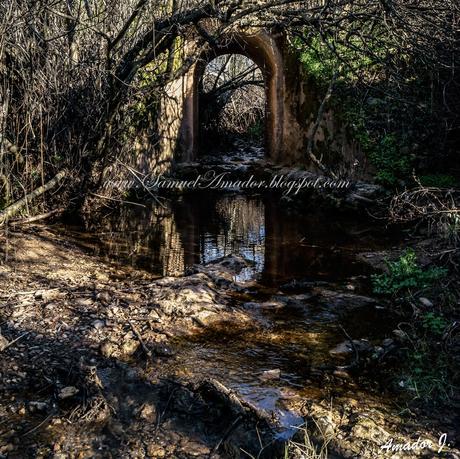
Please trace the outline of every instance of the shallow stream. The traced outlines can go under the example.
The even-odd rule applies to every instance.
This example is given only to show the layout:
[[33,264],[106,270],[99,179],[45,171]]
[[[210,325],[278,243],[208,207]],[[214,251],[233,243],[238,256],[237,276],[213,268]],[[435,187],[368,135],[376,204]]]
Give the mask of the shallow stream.
[[203,193],[185,195],[140,206],[127,206],[105,216],[103,225],[92,223],[82,233],[81,228],[67,227],[66,231],[96,255],[161,276],[177,276],[185,274],[196,264],[209,262],[230,254],[241,256],[251,261],[251,265],[236,276],[235,280],[247,286],[243,293],[235,294],[233,301],[235,307],[243,309],[254,317],[254,326],[243,329],[229,325],[208,329],[187,339],[175,338],[176,355],[167,365],[165,372],[181,376],[215,378],[258,407],[274,413],[287,433],[302,421],[295,407],[307,398],[326,396],[322,370],[347,364],[353,357],[353,352],[333,352],[336,347],[347,343],[347,336],[371,346],[382,341],[395,326],[395,320],[386,309],[375,303],[360,300],[369,290],[368,278],[370,268],[355,257],[358,253],[378,250],[391,246],[394,242],[385,230],[377,225],[367,226],[351,217],[335,216],[317,209],[309,209],[302,213],[289,211],[273,196],[246,196],[239,194],[207,195]]

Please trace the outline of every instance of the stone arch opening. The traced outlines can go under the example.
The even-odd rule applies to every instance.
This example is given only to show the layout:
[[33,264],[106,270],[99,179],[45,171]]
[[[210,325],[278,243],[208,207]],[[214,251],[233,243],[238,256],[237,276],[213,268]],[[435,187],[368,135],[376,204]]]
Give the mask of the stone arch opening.
[[228,54],[240,54],[249,58],[261,69],[265,82],[265,97],[266,101],[265,120],[265,156],[276,163],[279,159],[283,138],[283,129],[284,115],[283,111],[284,93],[283,59],[274,39],[265,32],[257,32],[253,34],[247,33],[235,34],[221,38],[216,45],[202,53],[191,71],[191,82],[184,106],[184,115],[181,130],[181,161],[192,161],[197,159],[199,155],[199,131],[200,121],[199,98],[199,85],[208,64],[217,57]]
[[256,63],[246,56],[239,54],[224,54],[214,59],[207,65],[199,84],[199,140],[198,155],[218,155],[227,151],[232,153],[237,150],[254,158],[262,158],[266,132],[265,125],[266,104],[265,77],[263,70],[258,67]]

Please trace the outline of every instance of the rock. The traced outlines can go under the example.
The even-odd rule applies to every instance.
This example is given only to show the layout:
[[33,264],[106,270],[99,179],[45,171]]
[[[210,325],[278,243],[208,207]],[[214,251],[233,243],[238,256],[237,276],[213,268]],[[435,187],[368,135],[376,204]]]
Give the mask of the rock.
[[336,369],[338,370],[334,370],[333,375],[339,378],[344,379],[351,379],[351,377],[349,373],[345,370],[341,369]]
[[117,353],[118,348],[115,344],[109,341],[105,341],[100,345],[100,350],[103,356],[107,358],[109,358],[113,356]]
[[75,298],[74,301],[75,306],[85,308],[92,306],[93,302],[93,299],[88,297],[77,297],[79,298]]
[[374,353],[373,358],[377,358],[383,355],[385,351],[383,347],[379,346],[376,346],[374,349]]
[[79,392],[79,389],[73,386],[66,386],[68,387],[64,387],[58,394],[58,398],[62,400],[73,397],[75,395]]
[[382,343],[383,347],[388,347],[394,344],[394,340],[390,338],[385,339]]
[[101,291],[103,292],[99,292],[96,296],[96,299],[102,303],[104,305],[108,305],[111,301],[112,298],[110,294],[106,291]]
[[124,341],[121,347],[121,351],[124,356],[132,356],[137,350],[140,344],[139,342],[134,339],[133,338],[131,333],[128,333],[125,337]]
[[312,293],[318,297],[318,300],[322,303],[326,303],[330,307],[337,308],[342,311],[346,308],[351,310],[372,305],[377,306],[377,301],[373,298],[356,294],[339,292],[318,286],[317,286],[312,289]]
[[154,458],[161,458],[166,456],[166,452],[164,448],[159,445],[151,444],[147,446],[147,453],[149,457]]
[[330,354],[334,356],[335,355],[348,355],[352,353],[353,349],[351,345],[348,341],[339,344],[334,348],[329,351]]
[[2,351],[8,346],[9,342],[0,332],[0,352]]
[[15,447],[14,444],[10,443],[9,443],[2,446],[0,446],[0,452],[3,453],[8,453],[14,451]]
[[366,352],[370,350],[372,346],[367,340],[361,339],[363,340],[353,340],[353,346],[349,341],[345,341],[336,346],[336,347],[328,352],[332,355],[347,355],[351,354],[355,352],[354,346],[358,352]]
[[428,299],[424,297],[423,297],[418,298],[418,299],[421,305],[427,308],[431,308],[433,307],[433,303]]
[[33,412],[40,411],[47,411],[48,408],[48,404],[45,402],[34,401],[30,401],[28,404],[29,411]]
[[352,428],[352,436],[358,440],[362,440],[371,441],[375,443],[382,444],[392,436],[379,424],[379,419],[375,419],[370,417],[365,416],[361,416],[356,424]]
[[208,326],[215,322],[218,322],[220,318],[220,315],[214,312],[210,311],[202,311],[192,316],[192,319],[201,326],[204,327]]
[[101,320],[95,320],[92,324],[92,325],[95,329],[99,330],[105,327],[105,321]]
[[151,423],[153,423],[156,421],[157,415],[155,406],[152,404],[147,404],[147,403],[143,405],[142,406],[139,412],[139,418],[140,418]]
[[181,450],[189,457],[208,458],[211,451],[208,447],[199,443],[189,440],[187,440],[181,443]]
[[51,289],[47,290],[40,290],[36,291],[34,296],[36,300],[42,300],[46,302],[49,302],[54,300],[58,300],[64,298],[67,294],[67,293],[58,289]]
[[157,344],[153,346],[152,351],[156,356],[165,357],[171,357],[175,355],[175,352],[168,345],[164,344]]
[[281,374],[281,370],[279,369],[274,369],[272,370],[267,370],[263,372],[260,376],[260,379],[266,381],[275,380],[279,379]]

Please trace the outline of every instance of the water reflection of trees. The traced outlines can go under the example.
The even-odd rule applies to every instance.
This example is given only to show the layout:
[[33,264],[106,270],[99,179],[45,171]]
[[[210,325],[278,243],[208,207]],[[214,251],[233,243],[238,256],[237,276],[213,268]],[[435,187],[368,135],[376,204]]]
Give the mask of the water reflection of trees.
[[257,199],[250,199],[240,196],[229,196],[219,199],[215,204],[216,217],[220,220],[220,223],[214,232],[211,227],[205,234],[202,234],[202,260],[206,262],[221,256],[232,254],[238,254],[255,262],[256,264],[256,269],[260,271],[263,267],[265,244],[265,213],[264,206],[261,200]]
[[276,202],[248,196],[191,194],[166,202],[163,206],[153,203],[144,208],[134,207],[124,207],[107,215],[89,228],[99,239],[99,254],[162,276],[175,276],[184,274],[187,268],[197,263],[211,261],[230,254],[240,255],[254,262],[254,267],[241,274],[245,278],[260,273],[262,282],[270,285],[296,278],[335,279],[361,273],[361,267],[353,261],[352,255],[356,247],[367,243],[361,238],[350,237],[347,233],[356,222],[327,220],[317,211],[304,216],[283,211]]
[[184,263],[184,252],[172,209],[168,205],[162,206],[151,204],[144,208],[128,206],[120,208],[96,222],[92,222],[88,225],[88,229],[96,233],[100,242],[99,249],[99,255],[124,262],[128,262],[131,266],[141,268],[165,276],[170,275],[174,276],[183,274],[185,268]]
[[97,235],[99,243],[97,247],[98,254],[140,268],[165,276],[182,275],[188,266],[201,262],[207,262],[229,254],[239,254],[255,262],[257,271],[263,270],[265,229],[264,222],[264,204],[259,200],[236,196],[213,197],[209,196],[189,196],[172,203],[167,201],[163,207],[153,203],[144,208],[128,206],[116,210],[95,221],[87,223],[88,229]]

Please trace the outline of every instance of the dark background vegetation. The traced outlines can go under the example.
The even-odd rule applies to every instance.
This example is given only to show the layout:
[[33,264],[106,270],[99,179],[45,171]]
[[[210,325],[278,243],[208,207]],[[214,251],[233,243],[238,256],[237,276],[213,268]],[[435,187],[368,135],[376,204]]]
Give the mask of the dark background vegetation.
[[187,69],[194,60],[183,48],[189,33],[199,34],[204,44],[213,40],[203,32],[202,21],[218,20],[217,35],[230,27],[247,24],[286,32],[290,44],[304,65],[308,74],[325,92],[333,79],[331,104],[336,105],[352,136],[358,140],[376,168],[376,179],[388,187],[404,187],[414,170],[426,185],[454,185],[458,174],[457,160],[459,133],[459,6],[457,1],[420,0],[302,1],[168,1],[143,0],[122,2],[82,0],[14,0],[0,4],[0,68],[1,204],[6,206],[55,175],[61,169],[72,171],[66,187],[68,200],[76,199],[76,192],[92,173],[129,147],[137,129],[148,122],[151,141],[156,143],[155,120],[158,98],[167,82]]

